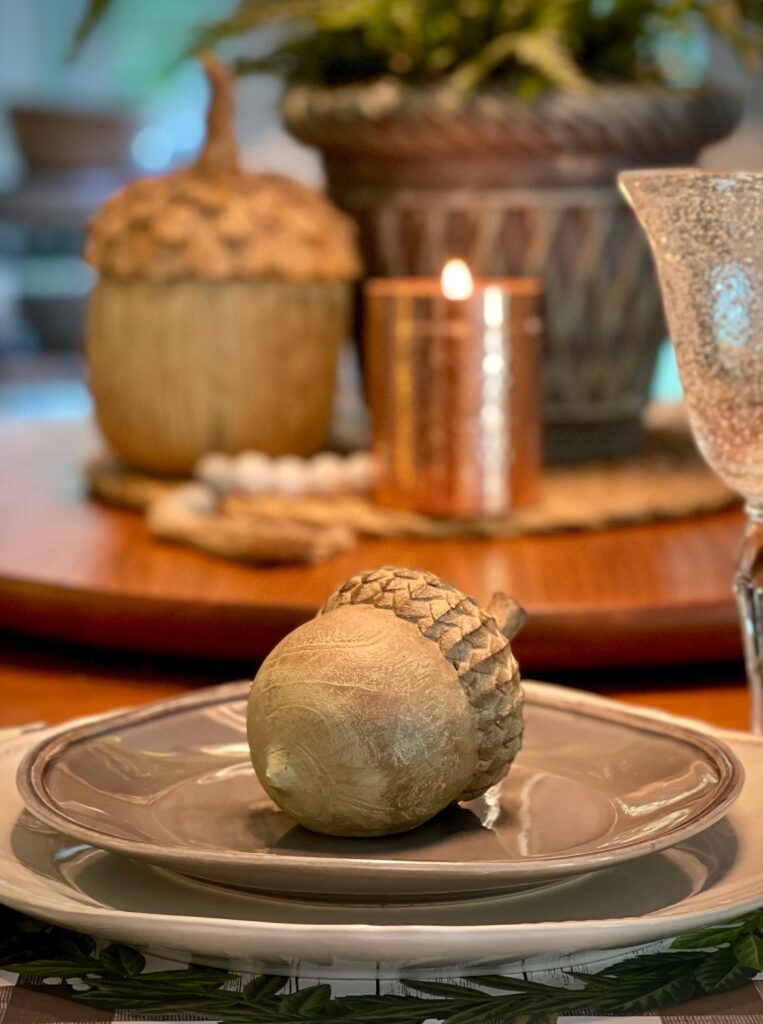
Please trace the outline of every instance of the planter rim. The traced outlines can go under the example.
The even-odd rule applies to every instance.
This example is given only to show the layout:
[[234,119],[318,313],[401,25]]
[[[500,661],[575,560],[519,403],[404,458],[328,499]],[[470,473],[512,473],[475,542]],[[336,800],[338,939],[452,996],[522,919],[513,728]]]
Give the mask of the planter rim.
[[672,91],[655,87],[628,85],[601,86],[585,93],[557,90],[529,104],[496,86],[465,95],[446,85],[415,87],[389,77],[374,82],[332,87],[308,84],[293,85],[286,91],[281,105],[288,128],[301,140],[320,147],[328,154],[369,154],[387,161],[433,155],[507,153],[517,156],[538,156],[572,152],[631,157],[637,155],[667,163],[675,153],[681,160],[732,131],[742,114],[742,100],[733,93],[710,87],[692,92]]

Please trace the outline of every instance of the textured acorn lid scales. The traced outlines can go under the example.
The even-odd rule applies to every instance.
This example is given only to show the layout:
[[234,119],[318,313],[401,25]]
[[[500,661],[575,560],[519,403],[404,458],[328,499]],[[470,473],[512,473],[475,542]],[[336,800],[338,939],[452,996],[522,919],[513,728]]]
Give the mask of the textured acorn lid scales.
[[85,257],[102,275],[119,279],[142,278],[158,282],[191,277],[211,280],[275,278],[292,281],[351,280],[361,273],[353,222],[318,191],[276,175],[256,175],[240,170],[233,125],[233,80],[227,67],[211,55],[202,60],[211,89],[205,145],[195,164],[169,175],[135,181],[106,203],[90,225]]
[[[437,645],[442,655],[455,669],[475,717],[479,737],[477,770],[458,800],[469,800],[478,797],[503,776],[521,747],[523,727],[522,707],[523,701],[518,665],[511,651],[509,639],[501,630],[496,619],[524,615],[517,604],[499,594],[486,611],[455,587],[426,572],[396,567],[382,568],[353,577],[331,595],[318,614],[323,615],[345,605],[368,605],[393,612],[397,617],[415,625],[423,636]],[[506,630],[513,633],[518,625]]]

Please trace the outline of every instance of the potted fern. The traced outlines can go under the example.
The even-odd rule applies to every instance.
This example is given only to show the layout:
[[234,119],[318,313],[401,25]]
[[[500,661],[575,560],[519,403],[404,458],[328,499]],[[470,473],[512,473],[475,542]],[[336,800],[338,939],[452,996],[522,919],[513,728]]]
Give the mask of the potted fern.
[[[247,35],[270,25],[266,55],[238,59],[239,72],[277,72],[284,80],[283,114],[291,133],[323,152],[330,193],[359,222],[366,266],[372,274],[432,274],[453,254],[463,256],[479,274],[533,274],[544,278],[548,295],[548,333],[544,372],[544,414],[548,455],[558,459],[625,453],[640,441],[640,419],[663,330],[658,290],[642,235],[614,189],[615,172],[625,167],[693,163],[703,147],[727,134],[739,120],[740,101],[708,84],[702,52],[713,36],[722,37],[745,57],[760,53],[763,0],[383,0],[242,0],[230,16],[200,28],[193,50]],[[92,29],[109,0],[92,0],[78,35],[80,44]]]

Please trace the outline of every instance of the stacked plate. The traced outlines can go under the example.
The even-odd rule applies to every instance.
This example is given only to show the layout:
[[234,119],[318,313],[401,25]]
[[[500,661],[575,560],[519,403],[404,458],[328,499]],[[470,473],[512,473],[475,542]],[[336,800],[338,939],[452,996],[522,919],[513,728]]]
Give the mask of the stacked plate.
[[595,959],[602,951],[649,942],[729,918],[758,906],[763,892],[763,806],[755,795],[763,781],[763,740],[742,734],[718,734],[656,713],[636,712],[580,692],[528,682],[525,745],[508,777],[479,801],[450,808],[427,825],[404,835],[368,840],[321,837],[298,827],[267,799],[251,769],[245,731],[246,684],[231,684],[136,710],[12,740],[0,745],[0,785],[8,796],[0,809],[0,902],[59,924],[162,953],[254,970],[331,977],[482,973],[519,960],[528,968]]

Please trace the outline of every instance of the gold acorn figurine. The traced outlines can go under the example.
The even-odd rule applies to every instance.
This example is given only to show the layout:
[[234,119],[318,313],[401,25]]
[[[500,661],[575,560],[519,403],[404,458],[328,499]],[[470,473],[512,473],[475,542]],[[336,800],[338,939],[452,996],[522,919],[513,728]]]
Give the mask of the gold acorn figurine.
[[430,573],[402,568],[385,567],[356,576],[335,591],[315,618],[286,636],[267,657],[253,681],[248,708],[248,740],[257,777],[272,800],[299,823],[316,832],[347,836],[375,836],[406,831],[428,820],[452,802],[476,798],[504,776],[521,746],[523,725],[520,674],[509,643],[525,618],[515,601],[497,594],[486,612],[472,599]]

